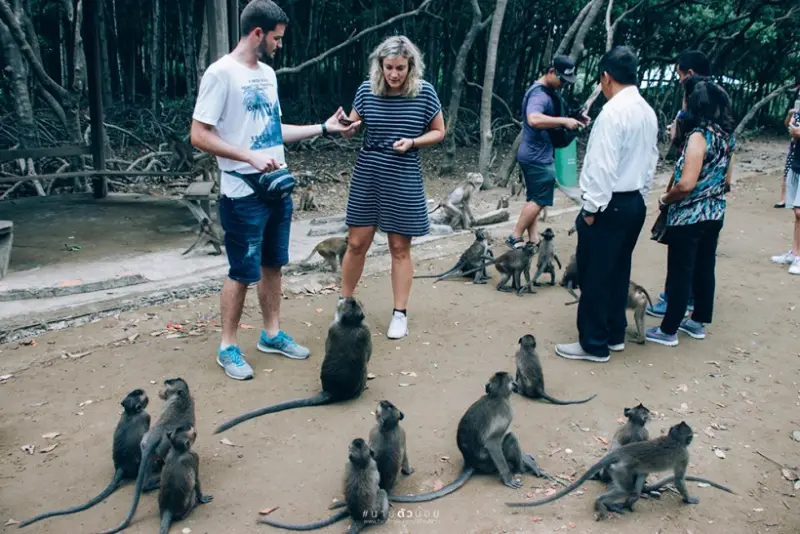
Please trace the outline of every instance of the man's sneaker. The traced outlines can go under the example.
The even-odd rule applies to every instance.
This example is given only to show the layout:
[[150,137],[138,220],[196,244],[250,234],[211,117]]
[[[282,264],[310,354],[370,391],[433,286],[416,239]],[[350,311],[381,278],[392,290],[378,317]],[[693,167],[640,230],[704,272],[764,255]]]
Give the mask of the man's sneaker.
[[686,319],[681,322],[679,326],[679,330],[687,334],[695,339],[704,339],[706,336],[705,326],[701,323],[695,321],[691,319]]
[[567,359],[576,360],[584,360],[603,363],[610,360],[610,355],[600,356],[596,356],[588,353],[584,350],[579,342],[568,344],[557,344],[555,347],[555,351],[557,355]]
[[523,243],[523,239],[522,237],[514,238],[513,235],[509,235],[505,241],[505,242],[511,249],[515,248]]
[[771,261],[778,264],[787,265],[791,265],[795,262],[798,257],[792,253],[792,250],[781,255],[771,257]]
[[253,370],[249,364],[243,359],[243,355],[239,347],[234,344],[218,351],[217,362],[224,370],[226,375],[231,378],[238,380],[247,380],[253,378]]
[[647,305],[646,310],[646,314],[654,317],[661,318],[666,314],[667,303],[665,299],[660,299],[652,306],[649,304]]
[[624,351],[625,347],[625,343],[620,343],[618,344],[609,344],[608,347],[610,351],[615,352],[620,352]]
[[309,357],[310,353],[309,349],[298,344],[287,334],[281,330],[275,337],[269,338],[263,329],[257,345],[257,349],[262,352],[269,353],[278,353],[293,359],[305,359]]
[[653,327],[646,330],[646,337],[647,341],[649,341],[671,347],[678,345],[678,340],[677,333],[670,336],[667,335],[660,330],[660,327]]
[[789,273],[795,275],[800,275],[800,257],[796,257],[792,264],[788,270]]
[[388,329],[387,336],[390,339],[399,339],[408,335],[408,327],[407,316],[401,312],[395,311],[393,313],[391,321]]

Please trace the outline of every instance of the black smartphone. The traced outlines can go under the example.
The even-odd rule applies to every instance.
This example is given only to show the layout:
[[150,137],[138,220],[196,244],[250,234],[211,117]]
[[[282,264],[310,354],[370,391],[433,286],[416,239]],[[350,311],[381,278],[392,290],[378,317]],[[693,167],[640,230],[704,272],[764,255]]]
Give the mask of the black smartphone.
[[338,119],[340,123],[347,126],[351,125],[354,121],[346,117],[342,118],[340,118]]

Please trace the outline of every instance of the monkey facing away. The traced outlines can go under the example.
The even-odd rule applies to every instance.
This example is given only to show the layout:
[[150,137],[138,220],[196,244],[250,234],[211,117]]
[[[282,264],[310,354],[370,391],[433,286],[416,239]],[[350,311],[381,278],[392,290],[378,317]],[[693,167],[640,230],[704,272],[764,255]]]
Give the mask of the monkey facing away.
[[499,474],[504,485],[516,489],[522,487],[522,483],[514,479],[513,474],[531,473],[537,477],[550,477],[540,470],[533,456],[522,451],[518,438],[510,429],[513,413],[510,401],[511,393],[517,391],[517,387],[509,372],[496,372],[485,386],[486,394],[472,404],[461,418],[457,430],[457,444],[464,460],[464,468],[455,481],[439,490],[424,494],[407,496],[390,495],[389,500],[393,502],[409,503],[426,502],[448,495],[463,486],[474,473]]
[[554,262],[558,264],[559,269],[562,269],[562,265],[555,251],[554,234],[551,228],[546,228],[542,235],[542,240],[539,247],[537,262],[537,270],[533,278],[532,285],[539,287],[538,279],[542,274],[546,273],[550,274],[551,278],[550,286],[554,286],[556,283],[555,267]]
[[441,207],[447,212],[448,219],[446,224],[450,225],[454,230],[465,229],[469,230],[474,224],[475,219],[471,211],[470,204],[471,198],[474,193],[480,189],[484,181],[482,174],[478,173],[467,173],[467,179],[465,183],[461,184],[449,193],[445,199],[429,212],[429,215]]
[[501,209],[505,209],[509,208],[509,196],[507,195],[502,195],[498,200],[497,206],[496,208],[497,210]]
[[[537,506],[554,501],[572,492],[592,477],[603,468],[608,468],[611,476],[611,488],[596,499],[594,507],[599,519],[605,518],[608,512],[624,513],[625,508],[633,510],[633,505],[642,493],[647,475],[654,472],[673,471],[675,485],[686,504],[699,504],[699,498],[690,495],[686,486],[686,472],[689,461],[688,447],[693,439],[693,431],[687,423],[683,421],[671,427],[666,435],[646,441],[630,443],[610,452],[590,468],[577,480],[565,488],[551,496],[536,501],[517,503],[505,503],[510,507],[524,507]],[[622,498],[626,499],[624,503],[615,502]]]
[[565,303],[565,305],[569,305],[577,303],[579,301],[579,297],[574,290],[579,288],[577,262],[576,256],[574,253],[570,258],[566,268],[563,273],[560,285],[566,289],[575,300]]
[[18,525],[21,528],[47,518],[75,513],[88,509],[101,502],[119,488],[123,480],[136,479],[139,470],[142,454],[140,443],[150,426],[150,416],[146,410],[149,400],[144,390],[136,389],[127,394],[121,402],[123,409],[113,435],[112,455],[115,471],[113,478],[106,488],[98,495],[86,503],[72,508],[48,512],[22,522]]
[[[636,442],[646,441],[650,438],[646,425],[650,418],[650,410],[641,403],[633,408],[624,408],[623,414],[627,419],[626,423],[616,430],[611,442],[609,452],[613,451],[621,446]],[[593,478],[607,483],[611,482],[611,476],[606,468],[602,468]]]
[[317,243],[308,256],[301,262],[305,264],[317,253],[325,260],[335,274],[338,272],[347,249],[348,241],[348,236],[342,237],[331,237]]
[[311,397],[286,401],[270,406],[254,410],[236,417],[215,428],[214,435],[248,420],[259,416],[302,407],[319,406],[354,399],[360,396],[366,387],[367,377],[367,365],[371,357],[372,345],[370,329],[363,322],[365,317],[359,302],[354,297],[347,297],[340,300],[337,306],[336,318],[329,328],[325,345],[325,354],[321,367],[320,378],[323,391]]
[[[374,452],[374,456],[380,476],[380,488],[388,492],[393,488],[400,472],[407,476],[413,474],[414,469],[410,467],[407,454],[405,433],[399,422],[404,419],[404,414],[388,400],[380,400],[376,410],[376,425],[371,429],[369,437],[369,447]],[[333,509],[345,506],[345,501],[339,501],[328,508]]]
[[[503,275],[496,288],[499,291],[510,292],[515,289],[519,297],[525,289],[530,293],[536,293],[531,288],[531,283],[530,268],[533,256],[536,252],[536,245],[528,241],[523,247],[513,248],[487,264],[494,264],[495,268]],[[512,280],[512,289],[507,288],[507,284],[510,279]],[[524,275],[527,284],[522,285],[521,278]]]
[[199,457],[191,448],[196,439],[196,431],[193,426],[186,424],[165,433],[171,447],[166,456],[160,479],[159,508],[161,519],[160,534],[167,534],[173,521],[183,519],[199,504],[205,504],[214,500],[212,495],[202,493],[199,476]]
[[546,393],[544,386],[544,380],[542,366],[536,350],[536,338],[531,334],[526,334],[519,339],[519,348],[516,354],[516,378],[517,392],[526,397],[534,399],[544,399],[553,404],[560,405],[582,404],[592,400],[597,394],[582,400],[572,401],[563,401],[552,397]]
[[265,517],[260,518],[257,522],[289,530],[307,531],[323,528],[349,516],[353,522],[349,533],[354,534],[371,525],[383,524],[387,519],[389,514],[389,503],[386,491],[379,487],[380,476],[375,458],[375,453],[362,438],[355,438],[349,446],[349,463],[347,464],[344,485],[345,502],[346,509],[339,512],[327,519],[309,524],[289,524],[277,522]]
[[[142,454],[133,497],[133,501],[128,516],[120,525],[113,529],[102,532],[101,534],[113,534],[127,528],[136,510],[140,496],[143,490],[153,489],[158,486],[159,476],[171,444],[166,434],[187,425],[195,427],[195,404],[187,383],[181,378],[164,379],[164,388],[159,392],[159,396],[164,402],[159,418],[156,423],[144,436],[141,441]],[[149,469],[152,478],[145,487],[144,480]]]
[[474,231],[475,239],[468,249],[462,253],[459,259],[451,269],[442,273],[434,275],[417,275],[412,278],[437,278],[436,282],[458,274],[464,275],[467,272],[472,272],[474,284],[486,284],[490,278],[486,270],[486,264],[487,258],[492,258],[494,253],[490,250],[488,233],[482,229],[478,229]]

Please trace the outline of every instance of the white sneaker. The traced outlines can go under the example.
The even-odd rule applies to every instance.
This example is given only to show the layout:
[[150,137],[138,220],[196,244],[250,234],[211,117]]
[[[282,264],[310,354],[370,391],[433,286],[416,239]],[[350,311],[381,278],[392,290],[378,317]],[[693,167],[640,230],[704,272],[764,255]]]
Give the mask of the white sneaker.
[[408,323],[407,316],[400,312],[394,312],[388,329],[387,336],[390,339],[399,339],[408,335]]
[[796,257],[793,262],[788,271],[790,275],[791,274],[796,275],[800,275],[800,257]]
[[772,256],[771,261],[775,263],[785,265],[789,265],[796,261],[797,257],[790,251],[778,256]]

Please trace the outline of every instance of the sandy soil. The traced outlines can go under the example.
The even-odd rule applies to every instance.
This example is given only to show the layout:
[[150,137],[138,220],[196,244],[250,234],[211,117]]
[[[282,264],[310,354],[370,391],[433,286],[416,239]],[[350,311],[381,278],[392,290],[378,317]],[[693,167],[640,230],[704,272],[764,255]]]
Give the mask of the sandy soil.
[[[599,393],[589,404],[562,408],[514,397],[515,428],[525,448],[551,473],[573,478],[605,452],[600,438],[610,439],[624,408],[642,402],[658,414],[650,426],[653,436],[684,419],[695,428],[690,471],[735,488],[736,496],[689,484],[702,503],[689,507],[669,492],[659,501],[641,501],[636,512],[598,523],[593,520],[592,499],[602,490],[597,482],[586,483],[579,493],[540,508],[512,511],[502,503],[542,496],[551,484],[526,475],[522,490],[505,488],[496,477],[479,476],[448,498],[418,506],[394,508],[391,522],[373,531],[391,533],[607,532],[632,533],[797,533],[800,529],[800,501],[778,466],[758,455],[757,451],[793,470],[800,465],[800,444],[790,437],[800,427],[798,381],[800,362],[800,308],[796,305],[800,281],[769,261],[769,255],[785,250],[791,233],[789,212],[770,208],[776,197],[777,177],[768,175],[740,185],[731,196],[729,212],[719,249],[716,314],[708,339],[699,342],[681,335],[679,348],[632,344],[605,364],[562,361],[553,354],[553,344],[575,340],[575,307],[564,307],[569,295],[557,286],[523,297],[496,293],[493,286],[418,281],[412,295],[409,338],[395,342],[384,337],[391,302],[387,275],[366,279],[359,291],[375,338],[371,371],[377,375],[361,399],[341,405],[286,412],[257,419],[215,437],[210,432],[220,422],[247,409],[316,392],[326,330],[333,313],[335,294],[283,301],[283,326],[313,352],[308,362],[256,353],[259,314],[255,295],[250,294],[240,336],[257,376],[245,383],[228,380],[215,363],[217,297],[201,298],[127,313],[78,328],[48,334],[35,340],[0,346],[2,369],[33,358],[39,362],[0,383],[0,522],[23,519],[47,509],[78,504],[104,487],[112,475],[111,436],[125,393],[142,386],[151,397],[150,413],[157,417],[161,402],[155,395],[162,379],[178,375],[188,380],[196,399],[203,486],[215,499],[172,528],[173,532],[214,533],[266,532],[270,527],[254,525],[259,510],[279,505],[273,518],[301,522],[326,517],[328,504],[339,495],[349,440],[368,435],[377,401],[387,397],[404,411],[413,476],[401,477],[396,492],[418,492],[454,478],[463,464],[454,440],[457,423],[464,410],[481,395],[487,378],[498,369],[512,371],[517,338],[526,333],[536,334],[551,394],[565,399]],[[126,486],[100,505],[83,513],[30,526],[28,532],[93,532],[116,525],[125,516],[133,488]],[[656,296],[664,280],[666,249],[646,238],[656,210],[652,208],[634,257],[633,277]],[[143,496],[129,533],[155,532],[158,524],[156,496]],[[568,258],[576,243],[565,235],[572,216],[553,220],[561,258]],[[417,266],[421,272],[450,266],[454,257]],[[195,334],[181,337],[166,324],[178,323]],[[323,531],[345,532],[345,521]],[[36,444],[33,455],[21,450],[25,444]],[[59,431],[55,440],[41,437]]]

